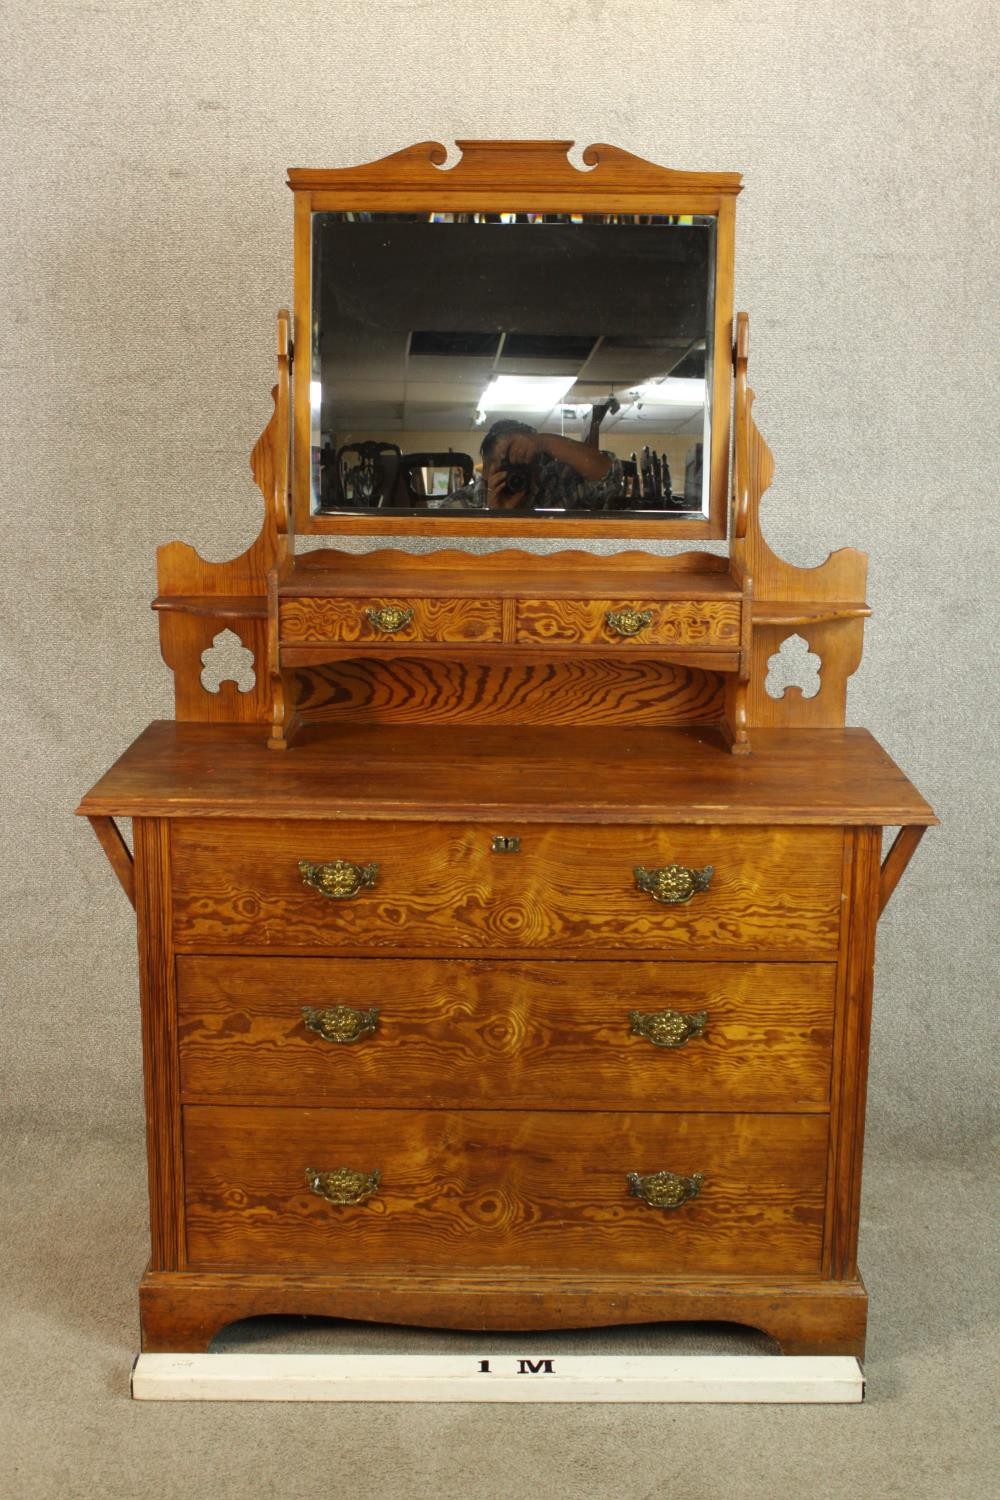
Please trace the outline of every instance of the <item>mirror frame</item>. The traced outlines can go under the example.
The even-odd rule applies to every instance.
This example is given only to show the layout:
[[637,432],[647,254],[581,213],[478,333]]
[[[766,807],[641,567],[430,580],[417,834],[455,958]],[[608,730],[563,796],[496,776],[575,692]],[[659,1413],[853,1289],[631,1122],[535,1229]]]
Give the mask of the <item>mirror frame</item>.
[[[568,159],[574,141],[459,140],[460,160],[448,167],[446,146],[427,141],[360,167],[333,169],[289,168],[288,185],[294,193],[294,341],[305,346],[304,354],[292,362],[293,433],[292,489],[296,532],[301,535],[346,534],[507,537],[556,536],[577,538],[624,537],[709,540],[726,538],[730,476],[730,442],[733,383],[733,307],[735,200],[743,184],[739,173],[682,172],[660,166],[603,143],[582,150],[583,170]],[[372,514],[315,515],[311,510],[311,445],[312,213],[342,211],[538,212],[709,215],[716,216],[714,368],[708,517],[599,519],[537,518],[522,513],[484,518],[446,513],[395,516],[383,510]]]

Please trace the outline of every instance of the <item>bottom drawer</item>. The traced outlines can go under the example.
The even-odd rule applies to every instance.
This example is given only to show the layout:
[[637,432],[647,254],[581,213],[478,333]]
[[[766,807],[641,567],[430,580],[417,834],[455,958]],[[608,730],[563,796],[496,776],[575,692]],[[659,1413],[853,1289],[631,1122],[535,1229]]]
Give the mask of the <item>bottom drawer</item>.
[[[364,1110],[191,1106],[184,1110],[187,1248],[190,1267],[303,1269],[404,1268],[610,1269],[685,1274],[818,1274],[821,1260],[828,1122],[823,1115],[793,1115]],[[688,1178],[701,1173],[700,1191],[675,1207],[654,1207],[632,1193],[627,1175],[665,1172]],[[343,1168],[380,1175],[375,1193],[358,1203],[330,1203],[309,1186],[306,1169],[327,1173]]]

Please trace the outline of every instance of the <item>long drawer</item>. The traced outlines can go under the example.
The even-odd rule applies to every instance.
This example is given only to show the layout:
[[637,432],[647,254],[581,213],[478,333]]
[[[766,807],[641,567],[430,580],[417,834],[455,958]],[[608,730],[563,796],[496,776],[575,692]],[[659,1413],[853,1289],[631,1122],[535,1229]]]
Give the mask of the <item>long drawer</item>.
[[488,1105],[497,1109],[822,1109],[828,1105],[835,974],[834,964],[492,961],[182,956],[177,961],[181,1083],[187,1098],[427,1107]]
[[[414,1268],[427,1267],[642,1270],[667,1273],[808,1274],[820,1271],[828,1127],[825,1115],[539,1113],[255,1108],[190,1105],[184,1111],[187,1255],[191,1268]],[[365,1195],[360,1202],[327,1201],[326,1191],[338,1198]]]
[[[531,825],[502,827],[374,820],[341,822],[184,819],[171,827],[174,943],[185,952],[236,949],[371,951],[413,948],[442,952],[557,949],[576,955],[616,949],[654,951],[663,956],[821,958],[836,954],[840,931],[843,832],[834,827]],[[494,853],[495,835],[520,843],[518,853]],[[324,894],[307,881],[322,883],[325,873],[337,895]]]

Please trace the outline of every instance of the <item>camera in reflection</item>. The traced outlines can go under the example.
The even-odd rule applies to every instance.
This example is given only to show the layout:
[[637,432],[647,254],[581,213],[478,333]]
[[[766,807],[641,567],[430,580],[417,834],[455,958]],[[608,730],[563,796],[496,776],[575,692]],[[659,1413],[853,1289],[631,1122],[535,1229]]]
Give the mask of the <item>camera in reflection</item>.
[[525,464],[511,464],[505,468],[504,493],[514,496],[530,489],[533,470],[531,465]]

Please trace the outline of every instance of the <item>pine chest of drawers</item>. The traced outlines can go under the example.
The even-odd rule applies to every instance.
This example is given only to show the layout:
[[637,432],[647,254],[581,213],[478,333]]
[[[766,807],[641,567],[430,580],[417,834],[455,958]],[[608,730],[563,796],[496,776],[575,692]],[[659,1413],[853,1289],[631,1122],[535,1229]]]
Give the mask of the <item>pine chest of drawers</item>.
[[[449,1327],[529,1329],[673,1319],[734,1319],[765,1329],[788,1351],[863,1352],[867,1299],[855,1265],[874,925],[899,871],[880,864],[881,826],[899,825],[911,841],[933,814],[864,731],[761,731],[753,758],[741,761],[693,730],[456,729],[317,726],[289,756],[269,753],[252,727],[158,723],[146,732],[82,803],[135,895],[139,919],[153,1254],[141,1290],[144,1349],[202,1349],[225,1322],[257,1313],[299,1312]],[[109,820],[134,818],[135,872]]]

